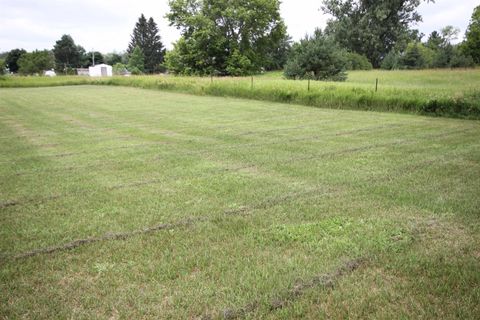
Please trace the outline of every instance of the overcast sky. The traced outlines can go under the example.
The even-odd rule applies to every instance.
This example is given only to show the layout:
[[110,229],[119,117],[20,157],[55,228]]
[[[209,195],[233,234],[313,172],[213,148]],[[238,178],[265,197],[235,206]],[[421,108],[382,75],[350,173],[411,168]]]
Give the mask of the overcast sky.
[[[168,48],[172,47],[171,43],[178,39],[179,31],[170,26],[164,17],[168,10],[168,0],[27,0],[0,0],[0,52],[7,51],[16,48],[23,48],[27,50],[42,49],[51,49],[56,41],[64,34],[70,34],[74,40],[88,51],[92,49],[106,53],[113,51],[121,52],[125,50],[128,44],[132,30],[140,14],[144,13],[148,19],[151,15],[158,24],[163,43]],[[447,25],[452,25],[460,28],[462,38],[475,6],[479,5],[479,0],[436,0],[435,4],[423,3],[419,9],[425,21],[417,26],[423,33],[428,34]],[[320,10],[321,0],[282,0],[281,13],[287,25],[289,34],[296,40],[300,39],[307,33],[312,33],[316,27],[324,27],[328,18]]]

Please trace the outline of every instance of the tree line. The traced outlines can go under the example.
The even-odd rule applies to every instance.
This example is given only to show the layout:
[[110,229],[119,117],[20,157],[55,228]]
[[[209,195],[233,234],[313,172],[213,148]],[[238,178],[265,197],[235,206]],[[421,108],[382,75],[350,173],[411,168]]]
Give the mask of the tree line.
[[347,70],[379,68],[390,69],[410,69],[471,67],[480,63],[480,6],[475,8],[463,41],[459,44],[452,44],[459,36],[459,30],[451,26],[432,32],[424,42],[424,35],[413,27],[423,19],[417,9],[422,2],[435,2],[431,0],[396,0],[382,1],[360,0],[322,0],[321,10],[332,17],[324,30],[317,29],[296,43],[292,42],[280,13],[280,0],[169,0],[170,11],[166,16],[171,25],[180,30],[181,36],[170,51],[166,51],[162,43],[157,24],[152,18],[147,19],[142,13],[131,34],[131,40],[125,53],[111,53],[103,55],[99,52],[87,52],[67,34],[58,40],[51,51],[36,51],[28,53],[20,49],[11,50],[6,56],[5,63],[11,72],[32,73],[39,70],[54,68],[61,73],[73,73],[75,68],[103,62],[113,65],[117,74],[128,71],[134,74],[167,72],[184,75],[246,76],[268,70],[284,70],[285,77],[293,79],[345,80]]
[[105,54],[95,51],[88,52],[80,45],[76,44],[71,36],[65,34],[56,42],[51,50],[37,50],[29,52],[23,49],[14,49],[0,56],[0,70],[7,70],[12,73],[29,74],[41,74],[43,71],[53,69],[60,74],[76,74],[76,68],[85,68],[97,64],[105,63],[114,66],[115,73],[120,73],[128,71],[134,74],[149,73],[156,73],[164,70],[162,65],[165,54],[165,50],[160,38],[158,26],[153,18],[146,19],[143,13],[136,24],[131,36],[131,40],[126,51],[122,53],[113,52]]

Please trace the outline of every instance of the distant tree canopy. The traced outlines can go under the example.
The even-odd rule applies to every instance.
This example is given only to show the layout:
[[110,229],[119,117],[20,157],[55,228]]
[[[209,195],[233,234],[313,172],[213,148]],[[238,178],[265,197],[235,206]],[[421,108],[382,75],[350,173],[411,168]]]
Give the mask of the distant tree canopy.
[[108,54],[104,55],[104,61],[106,64],[114,66],[115,65],[118,63],[122,63],[123,59],[123,55],[115,52],[110,52],[112,53],[106,53]]
[[293,45],[290,57],[285,67],[284,74],[287,79],[308,79],[321,80],[344,81],[347,77],[346,73],[347,63],[346,52],[338,47],[333,39],[323,34],[321,30],[317,29],[312,37],[308,37]]
[[88,65],[95,65],[104,63],[104,57],[101,52],[95,51],[93,52],[89,52],[85,54],[85,60],[86,60]]
[[70,68],[75,68],[81,65],[82,55],[85,51],[82,47],[76,45],[73,39],[70,35],[63,35],[60,40],[56,41],[56,44],[54,45],[53,52],[55,59],[56,69],[59,71],[64,71]]
[[153,73],[159,71],[161,63],[164,62],[165,50],[160,37],[158,27],[153,18],[149,17],[148,22],[142,13],[139,19],[135,26],[132,34],[130,43],[127,50],[128,55],[132,54],[137,46],[140,48],[144,58],[144,66],[142,69],[147,73]]
[[334,17],[328,22],[326,30],[327,34],[332,35],[339,44],[350,51],[365,55],[375,67],[379,67],[382,60],[395,46],[400,41],[409,42],[404,39],[411,39],[417,35],[410,30],[410,26],[415,23],[421,21],[421,16],[416,10],[422,1],[433,2],[433,0],[391,0],[385,1],[363,0],[323,0],[323,12],[330,14]]
[[445,40],[444,39],[441,34],[437,31],[433,31],[429,36],[427,41],[426,44],[427,47],[433,50],[435,50],[439,48],[443,45]]
[[474,10],[468,27],[465,36],[465,41],[463,45],[462,44],[462,49],[464,53],[471,56],[475,62],[475,63],[480,64],[480,6],[477,6]]
[[225,75],[245,75],[257,72],[264,68],[272,68],[279,67],[274,65],[275,54],[283,55],[282,51],[288,48],[288,41],[285,24],[280,16],[280,2],[276,0],[169,0],[170,12],[166,15],[171,24],[181,30],[182,36],[174,46],[173,50],[167,54],[166,64],[169,69],[176,73],[202,75],[216,74]]
[[428,39],[424,44],[420,41],[413,41],[408,44],[405,49],[401,50],[393,49],[382,61],[381,67],[385,69],[413,69],[436,68],[447,68],[470,67],[474,65],[473,59],[468,55],[464,54],[460,48],[462,46],[452,44],[453,40],[457,39],[459,33],[459,29],[452,26],[446,26],[439,31],[434,31],[429,35]]
[[54,57],[51,51],[45,50],[40,51],[36,50],[35,51],[23,54],[18,61],[19,71],[20,73],[25,75],[34,74],[42,74],[46,70],[52,69],[55,64]]
[[27,53],[27,51],[23,49],[14,49],[10,51],[9,51],[5,59],[5,63],[10,72],[17,73],[19,69],[18,62],[21,56]]

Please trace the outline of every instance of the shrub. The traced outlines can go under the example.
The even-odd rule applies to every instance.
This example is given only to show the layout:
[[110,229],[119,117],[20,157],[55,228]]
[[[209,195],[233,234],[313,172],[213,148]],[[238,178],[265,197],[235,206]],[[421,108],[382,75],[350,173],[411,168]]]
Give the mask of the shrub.
[[347,52],[345,56],[347,60],[347,70],[370,70],[374,68],[366,56],[353,52]]
[[417,42],[412,42],[414,43],[409,43],[401,60],[404,67],[408,69],[422,69],[427,68],[432,66],[433,61],[435,54],[433,50],[428,48],[421,43]]
[[300,65],[297,59],[292,59],[288,60],[284,68],[284,76],[288,79],[294,79],[300,78],[300,75],[305,74],[305,72]]
[[127,68],[125,64],[119,62],[112,66],[112,68],[113,74],[118,75],[125,75],[127,72]]
[[324,35],[321,31],[317,29],[312,37],[308,36],[293,46],[291,55],[288,60],[284,72],[285,77],[291,79],[301,79],[310,78],[316,80],[323,80],[342,81],[346,80],[347,76],[345,71],[347,66],[347,61],[345,57],[345,52],[330,38]]
[[385,57],[382,61],[381,63],[381,67],[382,69],[391,70],[396,70],[401,68],[401,57],[400,53],[395,50],[391,50]]
[[248,75],[253,73],[254,67],[250,59],[246,56],[241,54],[238,50],[234,50],[234,52],[228,57],[226,70],[229,75],[234,76],[243,76]]
[[139,68],[135,67],[129,67],[129,71],[130,71],[132,75],[139,75],[143,74],[143,73]]
[[470,55],[464,54],[459,48],[455,48],[454,52],[450,61],[450,67],[453,68],[465,68],[474,67],[475,63],[473,59]]

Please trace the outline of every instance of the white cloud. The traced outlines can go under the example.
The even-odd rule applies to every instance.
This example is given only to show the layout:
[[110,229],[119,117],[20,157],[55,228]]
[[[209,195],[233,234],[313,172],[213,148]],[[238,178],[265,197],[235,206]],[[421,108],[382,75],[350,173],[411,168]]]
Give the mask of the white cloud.
[[461,32],[461,36],[457,41],[461,41],[466,30],[472,14],[475,7],[479,5],[478,0],[459,0],[455,1],[449,0],[436,0],[435,3],[424,3],[418,8],[423,17],[423,21],[417,26],[427,37],[432,31],[439,30],[448,25],[460,28]]
[[293,40],[299,40],[307,34],[312,34],[315,29],[319,27],[323,29],[326,25],[327,21],[329,17],[322,12],[320,8],[321,6],[321,1],[317,0],[283,0],[281,6],[281,13],[287,25],[288,33],[292,36]]

